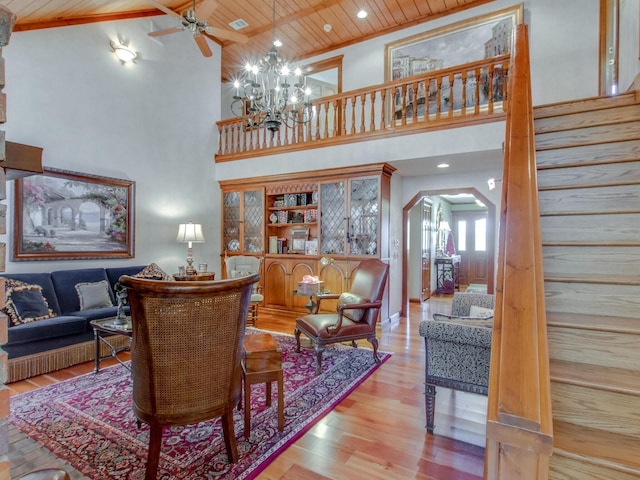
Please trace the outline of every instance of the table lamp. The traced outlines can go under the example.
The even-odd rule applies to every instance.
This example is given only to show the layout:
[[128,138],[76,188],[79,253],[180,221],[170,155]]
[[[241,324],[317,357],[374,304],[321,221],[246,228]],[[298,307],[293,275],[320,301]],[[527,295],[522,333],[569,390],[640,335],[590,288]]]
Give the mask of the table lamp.
[[202,243],[205,241],[201,224],[195,224],[192,222],[179,225],[179,229],[177,237],[177,242],[184,243],[188,243],[188,254],[186,260],[187,260],[186,275],[196,275],[197,271],[193,264],[194,259],[192,253],[193,253],[192,246],[193,243]]

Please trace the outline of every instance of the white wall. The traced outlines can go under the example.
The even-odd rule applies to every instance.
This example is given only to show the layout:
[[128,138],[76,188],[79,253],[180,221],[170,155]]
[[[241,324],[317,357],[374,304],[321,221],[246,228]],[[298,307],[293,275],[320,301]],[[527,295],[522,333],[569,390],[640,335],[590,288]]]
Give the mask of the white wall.
[[[40,271],[110,265],[134,265],[155,262],[170,273],[177,271],[177,265],[185,264],[186,245],[175,243],[178,224],[192,220],[203,224],[206,243],[193,245],[196,261],[205,260],[216,266],[219,262],[219,195],[213,159],[216,143],[214,125],[219,118],[220,46],[210,43],[214,56],[208,59],[203,58],[188,31],[162,37],[162,46],[146,35],[153,27],[149,18],[14,33],[3,53],[6,63],[6,88],[9,118],[4,126],[8,140],[43,147],[43,164],[49,167],[135,181],[136,205],[135,260],[40,261],[8,262],[7,272]],[[128,41],[141,57],[135,65],[123,66],[110,51],[109,40],[119,38]],[[8,244],[8,258],[11,250],[13,221],[12,181],[8,183],[8,218],[9,234],[0,239]],[[170,26],[171,20],[166,16],[152,18],[156,29]]]
[[[204,59],[187,33],[163,37],[163,47],[145,35],[151,29],[149,18],[16,33],[4,51],[7,72],[8,122],[5,128],[8,140],[45,147],[44,165],[137,181],[136,257],[133,261],[9,262],[7,271],[38,271],[106,264],[147,263],[154,260],[169,271],[184,263],[185,247],[174,242],[178,223],[190,220],[203,223],[208,243],[194,245],[195,257],[218,266],[220,213],[218,180],[229,179],[388,161],[401,169],[391,179],[391,235],[390,312],[399,311],[402,274],[400,257],[393,251],[394,239],[402,239],[401,211],[406,202],[420,190],[474,186],[498,203],[499,187],[494,194],[484,190],[490,173],[498,179],[502,142],[504,138],[504,122],[252,159],[214,165],[212,159],[216,146],[215,121],[229,117],[226,90],[220,87],[219,47],[210,43],[215,56]],[[524,2],[525,20],[529,27],[533,104],[541,104],[598,95],[598,0],[528,0]],[[517,4],[507,0],[497,0],[475,8],[307,60],[311,62],[340,54],[344,54],[343,87],[345,91],[384,82],[385,44],[413,35]],[[623,0],[622,8],[635,14],[621,25],[625,69],[619,76],[632,79],[638,69],[638,2]],[[124,68],[114,60],[107,42],[119,33],[143,56],[134,68]],[[488,157],[489,165],[473,165],[442,176],[433,167],[434,159],[443,156],[467,162],[475,152]],[[168,16],[153,17],[157,29],[171,25]],[[0,241],[12,243],[10,234]]]

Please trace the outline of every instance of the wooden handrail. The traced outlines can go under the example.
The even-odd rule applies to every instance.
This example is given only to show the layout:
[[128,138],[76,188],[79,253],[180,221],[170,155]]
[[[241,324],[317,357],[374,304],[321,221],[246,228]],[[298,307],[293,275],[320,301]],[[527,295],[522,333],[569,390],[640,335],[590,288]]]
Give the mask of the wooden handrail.
[[495,310],[488,403],[485,478],[505,480],[538,480],[548,478],[549,458],[552,452],[552,424],[548,352],[536,173],[527,25],[517,25],[515,49],[510,70],[503,177],[503,182]]
[[269,131],[260,118],[251,120],[247,117],[233,118],[217,122],[218,134],[218,149],[215,160],[219,162],[297,150],[322,147],[389,136],[415,133],[419,131],[440,127],[500,120],[504,117],[503,104],[507,97],[510,54],[440,70],[433,71],[319,99],[313,102],[314,114],[307,122],[282,127],[274,132]]

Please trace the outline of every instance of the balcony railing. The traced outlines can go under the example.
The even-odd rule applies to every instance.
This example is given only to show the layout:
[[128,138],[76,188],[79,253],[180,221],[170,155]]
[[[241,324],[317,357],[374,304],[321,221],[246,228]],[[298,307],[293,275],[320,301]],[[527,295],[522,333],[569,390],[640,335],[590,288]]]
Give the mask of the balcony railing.
[[456,124],[469,124],[495,120],[504,117],[504,103],[507,98],[507,84],[510,55],[504,55],[442,70],[433,71],[398,80],[318,99],[313,101],[313,114],[307,122],[284,125],[277,131],[269,131],[259,117],[253,124],[246,116],[218,122],[219,143],[215,161],[226,161],[290,151],[368,140],[378,136],[395,136]]

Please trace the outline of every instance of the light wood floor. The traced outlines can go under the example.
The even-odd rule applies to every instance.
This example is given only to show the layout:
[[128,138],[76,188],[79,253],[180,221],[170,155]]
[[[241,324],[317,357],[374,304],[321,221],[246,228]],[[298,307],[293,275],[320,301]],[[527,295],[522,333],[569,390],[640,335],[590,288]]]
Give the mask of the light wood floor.
[[[381,479],[470,480],[482,478],[484,465],[484,443],[487,397],[438,388],[435,435],[428,435],[425,429],[424,386],[424,343],[418,332],[419,321],[435,312],[448,312],[450,308],[450,296],[434,297],[422,304],[411,304],[409,317],[401,319],[398,324],[382,328],[379,333],[380,350],[393,352],[393,356],[341,403],[270,464],[257,478],[264,479],[305,480],[338,479]],[[12,394],[26,391],[93,371],[91,362],[8,385]],[[295,319],[278,317],[261,312],[257,327],[267,330],[292,333]],[[10,452],[12,472],[21,459]],[[86,478],[73,473],[71,478]]]

